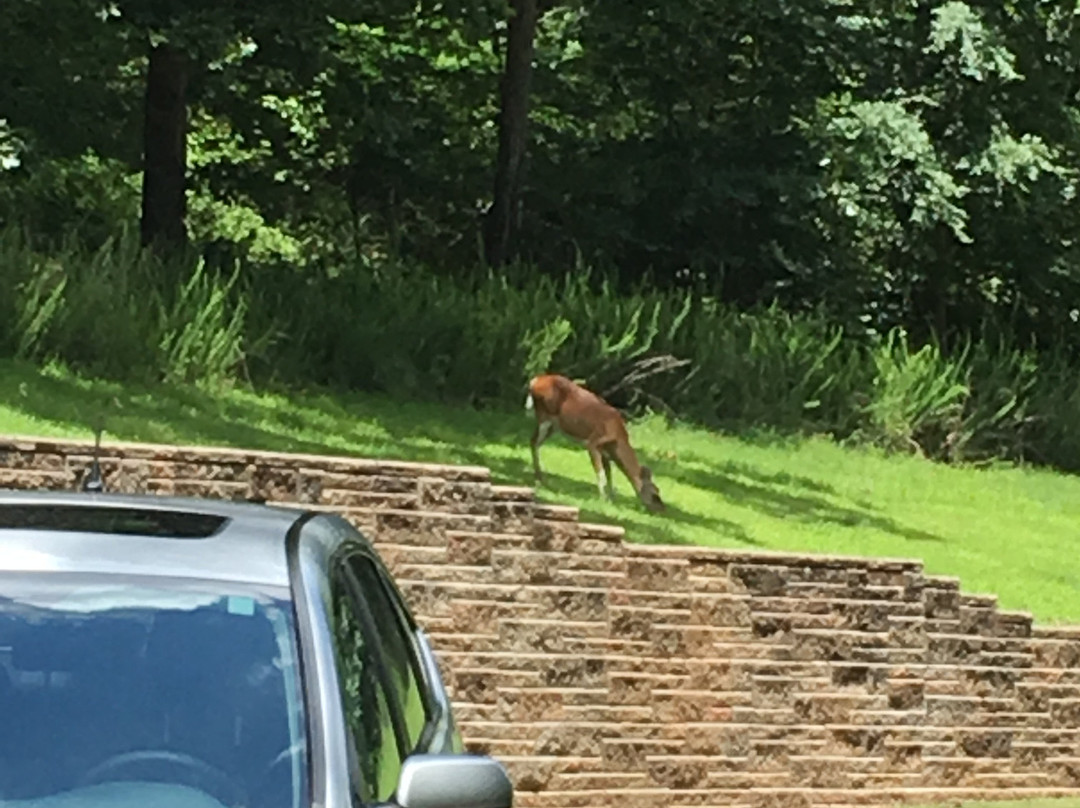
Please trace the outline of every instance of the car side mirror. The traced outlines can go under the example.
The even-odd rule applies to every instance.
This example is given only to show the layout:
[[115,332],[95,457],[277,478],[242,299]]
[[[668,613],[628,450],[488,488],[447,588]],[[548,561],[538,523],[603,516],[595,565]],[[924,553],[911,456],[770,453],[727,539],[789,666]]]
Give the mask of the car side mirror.
[[503,765],[491,757],[465,754],[449,755],[412,755],[403,762],[394,803],[401,808],[513,808],[513,786]]

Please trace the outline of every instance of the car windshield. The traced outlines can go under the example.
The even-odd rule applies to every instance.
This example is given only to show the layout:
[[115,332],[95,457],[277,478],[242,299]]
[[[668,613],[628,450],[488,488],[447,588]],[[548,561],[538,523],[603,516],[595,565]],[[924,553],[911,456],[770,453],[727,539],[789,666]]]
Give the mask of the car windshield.
[[292,609],[286,591],[220,583],[42,573],[0,577],[0,806],[87,808],[99,806],[162,806],[166,808],[298,808],[307,802],[306,737]]

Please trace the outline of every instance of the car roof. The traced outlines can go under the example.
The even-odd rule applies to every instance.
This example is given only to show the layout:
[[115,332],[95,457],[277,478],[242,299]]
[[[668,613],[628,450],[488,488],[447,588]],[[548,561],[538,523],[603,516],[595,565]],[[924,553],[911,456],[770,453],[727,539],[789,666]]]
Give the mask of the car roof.
[[[52,491],[0,491],[0,573],[49,571],[162,576],[222,580],[287,587],[290,583],[285,540],[289,529],[304,512],[300,509],[243,502],[186,497]],[[111,532],[88,526],[97,522],[105,522]]]

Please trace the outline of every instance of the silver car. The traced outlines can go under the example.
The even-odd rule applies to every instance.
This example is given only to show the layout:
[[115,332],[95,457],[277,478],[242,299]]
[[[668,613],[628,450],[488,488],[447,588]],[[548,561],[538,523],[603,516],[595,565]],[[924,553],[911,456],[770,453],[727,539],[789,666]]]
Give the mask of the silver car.
[[464,754],[434,654],[385,568],[366,538],[340,516],[247,503],[95,493],[0,492],[0,806],[35,808],[222,808],[343,808],[360,805],[395,805],[404,808],[510,808],[512,786],[502,765],[491,758]]

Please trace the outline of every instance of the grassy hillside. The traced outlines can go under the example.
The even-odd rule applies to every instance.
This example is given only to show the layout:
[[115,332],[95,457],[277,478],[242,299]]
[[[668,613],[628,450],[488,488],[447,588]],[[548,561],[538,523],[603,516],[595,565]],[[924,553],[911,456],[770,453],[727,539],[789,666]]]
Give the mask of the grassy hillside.
[[1058,797],[1051,799],[1024,799],[1002,803],[952,803],[944,805],[928,806],[915,806],[911,808],[1080,808],[1080,799]]
[[1016,801],[992,802],[958,802],[946,805],[924,806],[920,808],[1080,808],[1080,800],[1071,798],[1040,799]]
[[[562,437],[552,438],[542,451],[550,486],[540,491],[541,498],[580,506],[586,518],[624,524],[632,541],[922,558],[931,573],[960,576],[965,591],[998,594],[1003,608],[1032,610],[1041,621],[1080,621],[1080,479],[1046,471],[1003,467],[975,470],[936,465],[911,457],[886,457],[870,451],[841,448],[824,439],[782,439],[766,435],[733,437],[650,420],[633,424],[630,432],[642,458],[652,464],[668,507],[667,515],[646,515],[623,478],[616,479],[617,503],[599,501],[587,454]],[[482,412],[374,398],[305,394],[258,394],[239,390],[213,395],[185,388],[145,388],[81,379],[60,371],[41,372],[24,364],[0,362],[0,433],[87,438],[95,418],[103,417],[109,439],[220,445],[488,465],[499,482],[531,485],[528,439],[532,420],[525,412]]]

